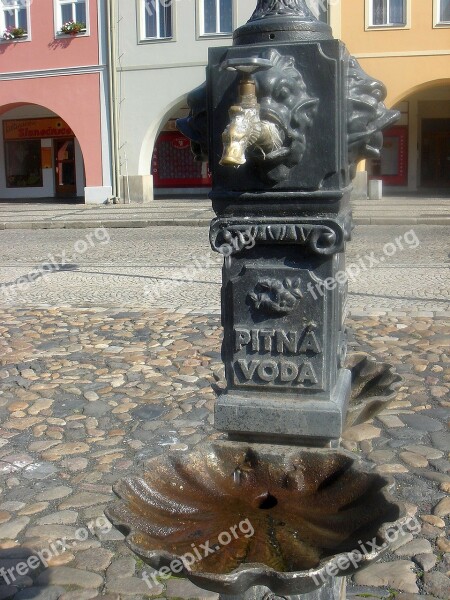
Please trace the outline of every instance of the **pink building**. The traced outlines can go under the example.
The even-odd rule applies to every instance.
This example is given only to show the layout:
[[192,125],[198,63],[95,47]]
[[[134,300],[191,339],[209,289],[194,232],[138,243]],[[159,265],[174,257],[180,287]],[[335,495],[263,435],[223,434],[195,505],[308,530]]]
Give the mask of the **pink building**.
[[103,203],[112,195],[110,116],[108,104],[108,80],[105,0],[0,0],[0,153],[0,200],[23,200],[41,198],[78,198],[89,203]]

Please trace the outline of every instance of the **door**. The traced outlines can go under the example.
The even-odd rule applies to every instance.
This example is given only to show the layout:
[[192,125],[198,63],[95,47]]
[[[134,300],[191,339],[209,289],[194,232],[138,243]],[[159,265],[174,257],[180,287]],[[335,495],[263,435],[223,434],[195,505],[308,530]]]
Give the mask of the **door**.
[[421,181],[421,185],[425,187],[438,187],[443,188],[450,187],[450,120],[446,119],[432,119],[423,121],[422,136]]
[[77,190],[76,187],[76,175],[75,152],[75,141],[72,137],[71,139],[54,139],[55,165],[55,196],[61,198],[76,197]]
[[446,187],[450,186],[450,133],[444,132],[441,133],[433,132],[424,134],[422,142],[422,185],[429,187]]

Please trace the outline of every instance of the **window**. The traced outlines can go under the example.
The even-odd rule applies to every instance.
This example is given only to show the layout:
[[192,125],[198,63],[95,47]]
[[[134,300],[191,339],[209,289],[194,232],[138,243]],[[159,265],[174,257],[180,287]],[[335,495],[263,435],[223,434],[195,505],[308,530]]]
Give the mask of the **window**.
[[31,140],[29,141],[11,141],[5,142],[6,174],[6,183],[8,188],[42,187],[41,148],[41,140]]
[[86,28],[87,22],[87,16],[88,12],[87,7],[87,0],[58,0],[58,14],[57,18],[58,32],[64,24],[68,22],[73,22],[81,24]]
[[143,21],[143,37],[147,39],[169,39],[173,37],[173,18],[172,1],[168,0],[144,0]]
[[200,7],[201,29],[201,35],[231,34],[233,30],[233,0],[200,0],[199,7]]
[[405,0],[371,0],[370,26],[404,26],[407,22],[407,16]]
[[437,15],[436,24],[450,24],[450,0],[437,0]]
[[[8,30],[11,31],[22,29],[26,34],[28,31],[28,9],[29,3],[24,0],[1,0],[1,17],[2,21],[0,25],[2,29],[1,34]],[[11,37],[6,39],[12,39],[15,37],[21,37],[18,35],[14,35],[11,32]]]

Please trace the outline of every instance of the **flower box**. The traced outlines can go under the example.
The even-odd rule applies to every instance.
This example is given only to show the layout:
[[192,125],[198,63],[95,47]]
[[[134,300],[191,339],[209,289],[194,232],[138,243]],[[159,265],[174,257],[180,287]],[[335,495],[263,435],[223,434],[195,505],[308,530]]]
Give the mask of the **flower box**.
[[72,21],[68,22],[64,23],[59,31],[60,35],[66,35],[75,36],[85,32],[86,30],[86,24]]
[[5,29],[2,35],[3,40],[7,41],[11,41],[27,37],[27,31],[22,28],[18,27],[9,26],[7,29]]

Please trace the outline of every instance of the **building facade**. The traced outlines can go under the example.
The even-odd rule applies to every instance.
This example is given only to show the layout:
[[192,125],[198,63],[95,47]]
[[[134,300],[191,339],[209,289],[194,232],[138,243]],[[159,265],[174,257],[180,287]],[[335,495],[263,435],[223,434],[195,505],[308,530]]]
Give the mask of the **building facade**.
[[423,191],[427,193],[439,190],[450,194],[450,0],[346,0],[340,3],[340,22],[334,33],[337,37],[341,37],[366,71],[386,84],[388,91],[386,103],[389,107],[396,107],[401,113],[401,118],[394,128],[386,132],[382,156],[380,161],[368,161],[359,167],[367,169],[369,177],[383,180],[385,189],[389,191],[406,192]]
[[[0,0],[0,200],[84,198],[86,202],[105,202],[110,196],[120,196],[124,201],[145,202],[162,195],[206,194],[211,184],[207,165],[193,161],[187,140],[174,128],[176,119],[187,114],[187,93],[204,81],[209,47],[232,44],[232,31],[250,17],[257,0],[55,0]],[[450,191],[450,0],[306,0],[319,17],[331,24],[335,37],[341,38],[369,74],[383,81],[388,89],[387,106],[399,108],[402,120],[386,134],[381,160],[363,162],[358,168],[372,178],[382,179],[388,191],[411,192],[431,188]],[[79,23],[79,29],[66,34],[61,31],[67,22]]]
[[46,198],[58,200],[77,199],[88,202],[105,202],[112,194],[109,88],[107,68],[108,48],[106,37],[106,6],[104,0],[0,0],[0,137],[0,200],[18,201]]
[[126,200],[145,201],[154,198],[154,188],[169,193],[188,188],[198,191],[209,187],[208,166],[193,162],[187,141],[175,131],[175,119],[187,113],[187,93],[204,81],[209,46],[231,44],[232,30],[250,16],[252,3],[235,0],[180,0],[172,2],[157,0],[111,0],[117,44],[114,54],[116,58],[114,69],[116,73],[114,107],[117,121],[116,160],[122,180],[122,195]]
[[[248,19],[256,3],[236,0],[182,0],[170,2],[158,0],[111,0],[117,40],[114,70],[117,76],[114,99],[118,133],[116,162],[122,182],[122,195],[129,201],[145,201],[159,195],[193,192],[206,194],[209,184],[208,166],[194,163],[190,155],[188,143],[175,129],[175,120],[187,112],[186,96],[189,91],[204,81],[208,47],[232,44],[232,30]],[[331,24],[335,36],[342,39],[367,72],[385,83],[389,91],[387,105],[400,109],[402,116],[398,125],[387,132],[381,160],[362,163],[358,168],[368,171],[369,177],[382,179],[387,190],[412,191],[428,187],[450,189],[449,173],[450,169],[450,0],[307,0],[312,9]]]

